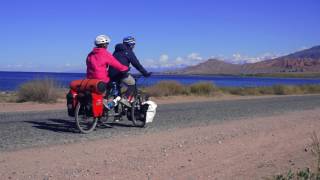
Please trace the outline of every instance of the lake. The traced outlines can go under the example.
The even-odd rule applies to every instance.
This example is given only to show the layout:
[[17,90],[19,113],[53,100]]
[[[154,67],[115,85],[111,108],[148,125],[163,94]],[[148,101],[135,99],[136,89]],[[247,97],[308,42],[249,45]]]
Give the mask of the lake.
[[[320,78],[278,78],[256,77],[227,76],[198,76],[176,75],[153,75],[148,78],[141,78],[138,83],[139,84],[145,86],[149,86],[154,84],[160,81],[167,80],[172,80],[177,81],[183,84],[191,84],[203,81],[211,82],[218,86],[223,87],[251,87],[266,86],[270,86],[278,84],[289,85],[315,84],[320,84]],[[17,89],[21,84],[34,79],[51,78],[56,80],[60,84],[66,88],[72,80],[81,79],[85,78],[85,73],[62,73],[40,72],[6,72],[0,71],[0,91],[12,91]]]

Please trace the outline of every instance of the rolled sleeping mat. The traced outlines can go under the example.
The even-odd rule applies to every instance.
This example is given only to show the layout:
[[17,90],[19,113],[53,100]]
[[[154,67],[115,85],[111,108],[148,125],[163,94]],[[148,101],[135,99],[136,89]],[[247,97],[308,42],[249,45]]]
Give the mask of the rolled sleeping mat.
[[100,94],[104,93],[106,90],[106,83],[103,82],[103,81],[96,79],[85,79],[81,80],[75,80],[70,83],[70,88],[74,90],[74,91],[81,92],[87,91],[94,92]]

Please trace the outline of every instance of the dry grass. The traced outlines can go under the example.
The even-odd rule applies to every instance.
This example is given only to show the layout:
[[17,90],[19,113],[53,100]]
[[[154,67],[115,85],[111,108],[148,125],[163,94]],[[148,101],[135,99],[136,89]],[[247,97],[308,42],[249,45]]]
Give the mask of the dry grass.
[[298,94],[304,94],[303,90],[300,87],[302,86],[295,86],[279,85],[275,85],[274,87],[273,85],[274,94],[279,95],[283,95]]
[[157,84],[153,86],[149,87],[147,87],[143,90],[145,91],[151,96],[158,97],[165,96],[186,95],[192,95],[207,96],[214,95],[215,93],[220,91],[215,85],[210,82],[201,82],[193,84],[189,86],[182,85],[181,83],[174,81],[162,81]]
[[244,96],[249,95],[261,95],[261,91],[260,93],[259,88],[251,87],[241,88],[243,87],[229,87],[225,88],[221,88],[221,89],[224,94],[228,94]]
[[144,90],[151,96],[159,97],[160,96],[169,96],[180,95],[184,95],[188,93],[186,87],[176,81],[160,81],[160,82],[153,86],[145,88]]
[[311,151],[316,158],[316,169],[314,174],[317,179],[320,179],[320,142],[318,137],[316,133],[317,132],[313,132],[313,134],[311,138],[312,140],[311,149],[312,147]]
[[241,95],[241,96],[252,95],[290,95],[307,94],[311,94],[320,93],[320,85],[302,85],[298,86],[282,85],[273,85],[275,86],[265,87],[244,87],[246,88],[238,87],[221,88],[222,92],[226,94]]
[[[152,86],[143,88],[143,91],[147,93],[148,95],[156,97],[171,96],[187,95],[206,96],[212,96],[224,94],[227,94],[243,96],[278,95],[310,94],[320,93],[320,85],[313,84],[311,85],[289,86],[287,85],[277,85],[266,87],[217,87],[211,82],[201,82],[190,85],[183,85],[176,81],[162,81]],[[38,79],[36,80],[30,81],[24,84],[19,88],[18,92],[0,92],[0,102],[19,102],[32,101],[48,103],[52,102],[56,102],[58,98],[65,98],[65,94],[69,90],[60,88],[54,80],[50,79]]]
[[217,87],[210,82],[201,82],[187,86],[174,81],[163,81],[151,87],[145,88],[145,91],[152,96],[163,96],[182,95],[186,95],[213,96],[220,93],[244,96],[251,95],[255,96],[258,95],[284,95],[305,94],[311,94],[320,93],[320,85],[302,85],[298,86],[282,85],[277,85],[266,87]]
[[51,79],[45,78],[47,79],[40,79],[32,80],[21,85],[17,93],[18,98],[17,99],[18,102],[22,102],[31,101],[45,103],[52,103],[57,102],[57,101],[60,96],[59,92],[61,92],[61,89],[57,83],[57,82]]
[[309,94],[318,93],[320,92],[320,85],[317,85],[314,84],[310,85],[304,85],[300,86],[301,90],[305,93],[311,93]]
[[0,102],[16,102],[17,100],[17,96],[16,92],[0,92]]
[[188,89],[190,93],[190,94],[197,95],[206,95],[204,96],[214,95],[215,93],[220,91],[213,83],[209,82],[198,82],[200,83],[196,83],[189,86]]

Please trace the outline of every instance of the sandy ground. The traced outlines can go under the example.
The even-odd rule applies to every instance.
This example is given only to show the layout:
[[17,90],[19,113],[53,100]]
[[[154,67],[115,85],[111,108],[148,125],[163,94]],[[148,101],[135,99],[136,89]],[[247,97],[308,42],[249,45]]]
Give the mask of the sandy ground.
[[186,180],[201,179],[259,179],[287,171],[312,166],[315,160],[310,151],[311,133],[318,130],[320,126],[320,109],[310,110],[290,113],[264,118],[258,118],[223,122],[206,126],[178,129],[128,137],[124,136],[114,138],[74,144],[70,144],[0,153],[0,179],[102,179],[180,179]]

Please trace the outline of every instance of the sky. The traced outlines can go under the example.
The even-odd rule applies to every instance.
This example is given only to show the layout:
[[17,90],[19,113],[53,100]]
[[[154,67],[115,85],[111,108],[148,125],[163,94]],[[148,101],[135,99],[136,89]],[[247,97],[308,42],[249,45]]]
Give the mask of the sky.
[[0,8],[0,71],[74,72],[84,72],[86,67],[85,60],[88,53],[92,50],[95,37],[100,34],[105,34],[111,37],[111,43],[107,50],[113,52],[115,44],[121,42],[123,37],[130,35],[135,37],[137,42],[135,52],[141,63],[148,68],[173,68],[196,64],[211,58],[215,58],[234,63],[255,62],[284,55],[320,44],[320,0],[314,0],[163,0],[159,1],[141,0],[123,0],[119,1],[95,0],[56,0],[52,1],[40,0],[2,0]]

